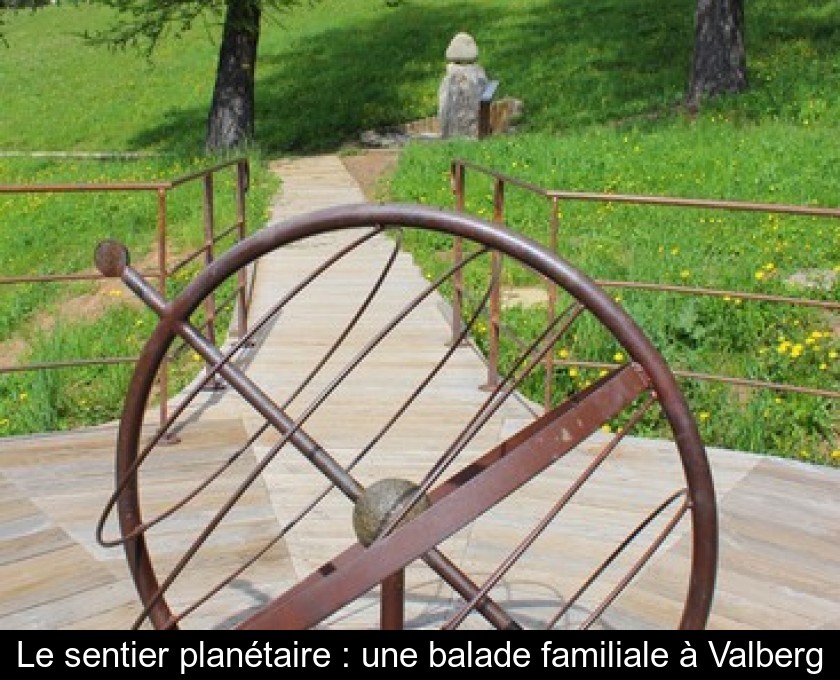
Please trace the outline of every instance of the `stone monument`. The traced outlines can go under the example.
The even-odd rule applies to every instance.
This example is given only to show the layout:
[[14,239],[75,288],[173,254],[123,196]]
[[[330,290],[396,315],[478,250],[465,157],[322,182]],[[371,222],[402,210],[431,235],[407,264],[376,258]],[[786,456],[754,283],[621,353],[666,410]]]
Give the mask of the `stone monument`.
[[447,69],[439,89],[439,117],[441,137],[478,137],[480,100],[488,81],[485,71],[478,63],[478,48],[473,36],[463,32],[457,34],[450,43],[446,51]]

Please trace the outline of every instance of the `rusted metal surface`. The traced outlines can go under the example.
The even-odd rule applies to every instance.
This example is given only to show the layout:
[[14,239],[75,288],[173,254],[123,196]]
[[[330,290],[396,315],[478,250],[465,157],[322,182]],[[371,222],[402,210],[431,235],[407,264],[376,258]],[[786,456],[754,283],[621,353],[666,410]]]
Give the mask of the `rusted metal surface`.
[[[311,405],[303,416],[294,421],[252,380],[229,363],[230,355],[224,356],[186,320],[190,313],[179,310],[177,300],[170,304],[128,265],[128,256],[113,253],[126,252],[117,243],[104,243],[97,251],[96,261],[127,263],[119,270],[119,277],[163,320],[162,329],[181,337],[212,366],[209,376],[219,374],[251,404],[282,437],[240,485],[236,493],[229,497],[192,545],[186,549],[180,561],[150,597],[141,620],[150,612],[156,625],[169,626],[173,618],[170,612],[159,608],[162,596],[241,497],[284,446],[290,443],[319,470],[338,489],[355,502],[363,490],[362,486],[338,464],[336,460],[308,435],[303,427],[306,420],[328,396],[329,390]],[[453,587],[466,588],[469,594],[477,587],[450,562],[436,551],[431,550],[424,558],[431,567],[447,577]],[[407,305],[390,325],[385,327],[363,350],[351,366],[362,360],[420,301],[438,288],[439,280]],[[151,524],[146,523],[123,529],[124,537],[116,542],[100,541],[104,544],[122,543],[130,551],[130,541],[138,540]],[[117,493],[109,503],[106,512],[116,503],[135,473],[141,461],[131,460],[129,473],[121,478]],[[480,609],[489,616],[499,618],[491,601]],[[184,500],[155,519],[154,523],[170,515],[189,499]],[[168,428],[156,437],[156,441],[164,443],[170,432]],[[142,381],[146,379],[147,366],[137,362]],[[346,376],[350,369],[346,369],[344,374],[330,384],[332,389]],[[145,571],[140,580],[148,585],[152,583]],[[155,352],[155,356],[165,359],[167,355]],[[152,450],[146,446],[144,457]],[[104,526],[104,515],[99,526]],[[141,362],[147,357],[144,351]],[[168,337],[167,344],[174,338]]]
[[[170,302],[129,265],[126,251],[116,243],[101,244],[96,259],[104,273],[119,277],[161,318],[139,359],[126,399],[117,445],[117,487],[100,520],[98,538],[105,545],[122,545],[144,607],[136,625],[148,618],[155,627],[170,628],[211,598],[317,507],[325,494],[314,498],[265,548],[178,612],[169,603],[167,593],[199,550],[275,457],[289,445],[352,503],[365,490],[352,471],[414,401],[472,331],[481,310],[492,304],[491,283],[479,308],[467,320],[459,320],[442,357],[378,433],[373,435],[349,464],[344,465],[309,432],[309,421],[329,396],[421,302],[479,258],[510,258],[545,277],[572,297],[576,302],[551,321],[531,344],[520,351],[511,368],[498,377],[481,407],[429,466],[413,497],[382,529],[371,545],[353,544],[241,622],[238,628],[310,628],[378,585],[382,585],[381,625],[386,628],[402,628],[404,585],[402,571],[419,558],[468,603],[450,624],[454,628],[468,612],[476,611],[496,628],[520,628],[521,623],[490,595],[496,580],[526,553],[537,536],[555,519],[599,464],[608,457],[653,401],[659,404],[674,433],[681,468],[685,478],[685,506],[631,568],[617,588],[621,592],[685,514],[691,525],[691,572],[679,627],[698,628],[706,624],[714,588],[717,558],[717,523],[713,482],[697,427],[670,369],[638,327],[595,282],[543,247],[504,228],[499,222],[486,222],[461,214],[411,205],[350,205],[322,211],[267,227],[223,254]],[[279,403],[231,359],[248,340],[246,333],[234,349],[224,354],[189,321],[191,315],[223,281],[272,251],[311,237],[351,229],[367,230],[280,299],[255,326],[272,322],[290,300],[342,257],[386,228],[397,237],[391,256],[355,314],[292,396],[296,396],[328,362],[385,284],[404,229],[434,230],[471,243],[470,251],[396,312],[302,410],[291,416],[287,401]],[[218,374],[266,423],[232,458],[238,457],[262,432],[272,429],[280,436],[208,520],[192,545],[185,547],[178,563],[159,575],[145,537],[161,519],[175,514],[220,473],[196,480],[193,491],[150,520],[144,519],[140,470],[201,387],[195,387],[146,444],[141,443],[146,407],[154,376],[175,338],[182,339],[208,362],[206,381]],[[590,469],[564,490],[558,489],[558,503],[483,586],[441,551],[439,545],[554,465],[641,397],[647,401],[596,458]],[[503,402],[514,397],[522,381],[540,365],[583,313],[595,317],[631,357],[590,386],[576,393],[475,460],[461,460],[463,451]],[[103,529],[113,509],[119,515],[120,537],[107,539]],[[412,505],[427,494],[431,507],[408,519]],[[622,544],[635,540],[636,530]]]
[[381,586],[382,590],[381,599],[381,630],[399,630],[403,628],[404,621],[405,573],[401,570],[383,579]]
[[[480,591],[462,607],[460,611],[448,621],[445,627],[451,629],[457,628],[481,599],[487,596],[490,591],[510,570],[551,524],[600,465],[615,449],[621,441],[635,426],[655,401],[655,397],[649,394],[644,402],[612,440],[593,460],[571,485],[563,493],[547,514],[539,521],[520,544],[501,562],[493,573],[488,577]],[[549,629],[573,605],[580,595],[580,590],[560,611],[549,623]],[[590,577],[584,585],[584,589],[596,579]]]
[[[205,267],[213,263],[216,245],[228,235],[235,233],[237,241],[245,238],[247,231],[245,219],[245,197],[248,179],[248,159],[240,158],[225,162],[166,181],[144,182],[114,182],[7,184],[0,185],[0,194],[72,194],[121,193],[156,193],[157,203],[154,244],[158,256],[155,271],[143,272],[142,277],[155,281],[159,292],[164,296],[168,283],[174,274],[203,255]],[[168,198],[172,190],[195,181],[203,181],[204,225],[204,244],[174,264],[169,264],[168,205]],[[213,178],[216,174],[233,169],[236,173],[235,196],[237,214],[235,224],[219,232],[215,222]],[[64,359],[51,362],[24,363],[0,367],[0,374],[100,365],[124,364],[136,361],[138,357],[97,357],[82,360]],[[0,276],[0,285],[41,284],[102,280],[103,274],[62,273],[45,275]],[[245,335],[247,324],[246,274],[242,271],[238,276],[238,284],[235,296],[237,315],[237,330],[240,336]],[[211,295],[206,304],[207,334],[215,342],[218,308],[215,298]],[[160,365],[159,388],[161,394],[167,395],[169,378],[166,358]],[[167,420],[167,398],[160,399],[160,423]]]

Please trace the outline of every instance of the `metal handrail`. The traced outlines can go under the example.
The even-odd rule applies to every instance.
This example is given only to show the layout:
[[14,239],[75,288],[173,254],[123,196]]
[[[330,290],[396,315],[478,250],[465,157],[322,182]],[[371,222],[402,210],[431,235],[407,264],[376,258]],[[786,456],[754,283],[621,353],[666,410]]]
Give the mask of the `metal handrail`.
[[[456,210],[464,211],[466,203],[466,173],[467,169],[487,177],[493,184],[493,222],[503,222],[505,218],[505,188],[511,186],[545,199],[549,205],[549,228],[548,249],[557,253],[559,225],[559,201],[579,201],[718,210],[772,213],[840,219],[840,209],[789,204],[605,193],[553,190],[464,159],[454,159],[451,164],[451,184]],[[639,281],[595,280],[600,286],[696,295],[712,296],[813,307],[833,311],[840,311],[840,303],[833,301],[766,294]],[[835,399],[840,398],[840,391],[793,384],[675,369],[674,374],[682,378],[727,384],[750,388],[761,388]],[[498,375],[499,339],[502,332],[499,305],[501,293],[498,275],[491,296],[491,308],[488,327],[487,385],[494,385]],[[456,277],[453,282],[453,335],[459,328],[465,293],[462,277]],[[545,359],[546,375],[551,375],[555,366],[610,367],[605,363],[561,360],[548,353]],[[548,286],[548,312],[550,321],[556,314],[556,289]],[[549,408],[553,395],[552,380],[545,380],[544,407]],[[463,256],[463,245],[456,241],[453,250],[456,261]],[[495,261],[491,266],[498,272],[501,265]]]
[[[233,233],[237,242],[245,239],[247,230],[245,201],[249,185],[249,164],[247,158],[236,158],[165,181],[0,184],[0,194],[44,194],[123,192],[153,192],[157,194],[156,240],[158,266],[152,271],[143,272],[146,279],[157,279],[157,289],[164,297],[169,279],[186,265],[203,256],[205,268],[214,262],[216,248],[220,241]],[[167,199],[170,192],[178,187],[197,181],[203,182],[203,223],[204,237],[202,245],[173,265],[169,264],[167,255],[168,233]],[[236,171],[235,192],[236,214],[234,224],[217,230],[214,201],[214,175],[231,168]],[[135,362],[138,357],[95,357],[82,360],[69,360],[0,366],[0,374],[29,371]],[[64,273],[0,277],[0,285],[98,280],[105,278],[99,273]],[[246,271],[238,274],[234,295],[236,315],[235,332],[241,338],[247,331],[248,284]],[[161,423],[167,419],[168,363],[163,362],[158,378],[161,397],[159,406]],[[208,337],[215,338],[218,310],[215,295],[211,294],[205,302]]]

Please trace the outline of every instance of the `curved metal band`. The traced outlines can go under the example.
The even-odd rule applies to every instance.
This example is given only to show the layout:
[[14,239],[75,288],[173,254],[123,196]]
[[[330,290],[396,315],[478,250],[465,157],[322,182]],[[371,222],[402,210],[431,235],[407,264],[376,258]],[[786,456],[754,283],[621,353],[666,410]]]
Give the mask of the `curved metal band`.
[[[233,247],[194,279],[177,298],[167,304],[158,325],[143,350],[128,391],[119,433],[117,456],[117,484],[130,469],[139,447],[144,413],[154,379],[155,370],[175,336],[173,328],[180,321],[187,319],[210,293],[228,277],[265,254],[302,239],[324,233],[376,225],[411,226],[469,239],[511,257],[553,281],[574,297],[585,302],[586,307],[618,340],[635,362],[643,366],[672,429],[690,491],[689,501],[694,526],[690,587],[680,623],[680,628],[704,628],[711,607],[717,567],[717,511],[711,472],[699,432],[682,393],[667,363],[633,320],[593,280],[533,240],[495,224],[463,214],[416,205],[392,204],[356,204],[325,209],[268,226]],[[155,592],[158,584],[141,535],[125,544],[127,560],[141,594]],[[127,533],[142,520],[135,478],[118,500],[121,530]],[[172,616],[163,600],[150,612],[153,624],[163,627]]]

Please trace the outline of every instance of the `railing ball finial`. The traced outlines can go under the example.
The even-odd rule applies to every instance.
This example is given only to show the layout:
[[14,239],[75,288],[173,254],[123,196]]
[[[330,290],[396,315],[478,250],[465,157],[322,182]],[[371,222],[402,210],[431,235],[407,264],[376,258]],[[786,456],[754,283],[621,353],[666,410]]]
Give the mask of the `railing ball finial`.
[[113,240],[107,240],[99,243],[96,248],[95,253],[95,263],[100,272],[107,277],[121,277],[125,269],[130,264],[130,258],[127,248],[120,242]]

